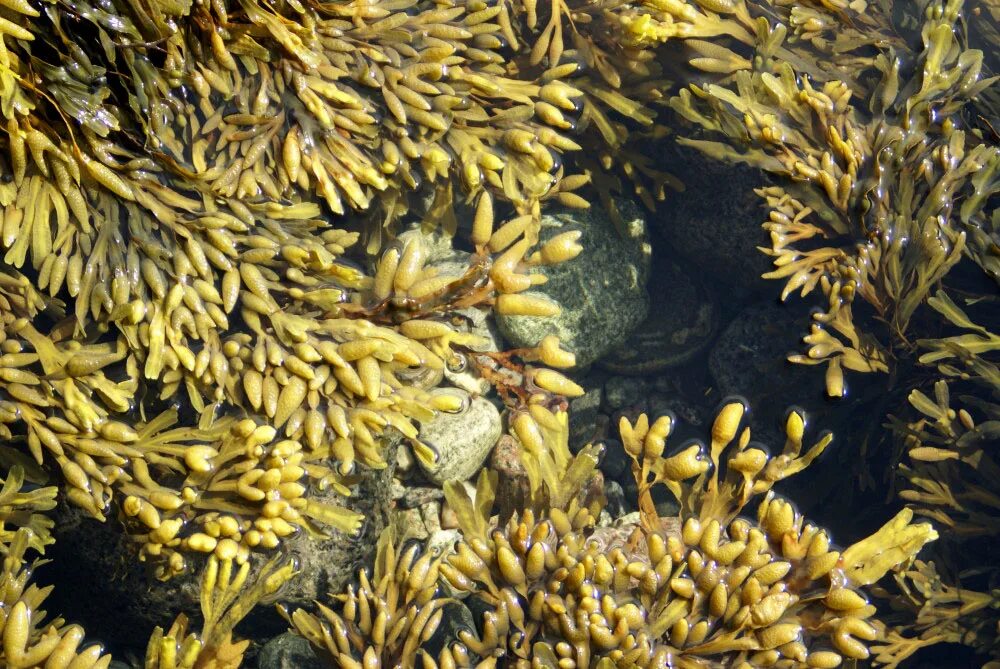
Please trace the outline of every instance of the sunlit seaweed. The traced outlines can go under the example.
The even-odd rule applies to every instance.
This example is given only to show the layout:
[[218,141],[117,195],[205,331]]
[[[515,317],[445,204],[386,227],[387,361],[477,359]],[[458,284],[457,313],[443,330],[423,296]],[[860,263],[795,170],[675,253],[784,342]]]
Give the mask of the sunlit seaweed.
[[[846,659],[868,658],[868,644],[885,633],[863,591],[899,564],[906,564],[935,533],[927,523],[911,523],[912,513],[904,511],[873,535],[841,552],[833,549],[825,531],[810,524],[770,490],[774,483],[808,466],[829,445],[829,435],[802,454],[803,417],[795,412],[788,417],[786,449],[776,458],[749,443],[749,429],[740,430],[744,406],[736,401],[724,407],[713,424],[711,446],[693,445],[667,458],[662,455],[673,424],[666,416],[650,425],[643,414],[634,425],[623,419],[620,431],[641,491],[642,524],[629,533],[593,527],[593,517],[572,496],[593,468],[593,453],[564,458],[565,415],[535,407],[521,419],[519,434],[538,431],[538,443],[525,449],[525,465],[550,451],[531,481],[536,500],[549,492],[554,505],[537,514],[529,508],[502,526],[491,526],[492,487],[483,474],[474,504],[452,496],[466,538],[445,561],[427,554],[417,559],[414,546],[399,563],[385,544],[373,580],[362,574],[359,588],[338,596],[338,610],[321,606],[318,616],[299,609],[289,619],[333,667],[392,666],[421,658],[425,666],[490,666],[499,661],[513,666],[580,667],[690,667],[732,666],[837,667]],[[488,608],[477,631],[459,630],[457,639],[433,656],[421,646],[435,634],[450,598],[436,594],[437,573],[457,596],[468,595]],[[665,485],[681,502],[682,529],[671,533],[646,498],[653,485]],[[755,522],[738,517],[751,498],[763,494]]]
[[[941,642],[963,643],[996,660],[1000,659],[1000,599],[994,585],[1000,574],[986,547],[995,543],[1000,527],[1000,471],[996,448],[1000,431],[1000,368],[997,364],[1000,338],[976,322],[942,290],[929,300],[932,307],[958,329],[962,334],[918,342],[925,351],[919,361],[937,367],[942,375],[933,385],[933,397],[914,389],[909,395],[914,420],[892,417],[892,427],[902,444],[909,461],[900,469],[905,486],[899,494],[919,514],[932,519],[950,540],[936,561],[920,562],[898,574],[898,604],[913,614],[878,652],[879,659],[894,667],[921,648]],[[988,304],[987,314],[996,308]]]
[[[812,78],[776,53],[789,31],[785,25],[759,23],[754,66],[735,72],[733,85],[690,86],[670,102],[685,119],[726,138],[722,142],[696,139],[680,140],[717,157],[747,162],[784,179],[758,191],[771,210],[767,224],[775,270],[765,276],[786,280],[782,298],[799,289],[804,296],[819,287],[825,297],[823,310],[814,316],[807,355],[792,356],[794,363],[827,365],[827,391],[836,397],[844,393],[843,370],[887,372],[894,357],[909,345],[906,333],[909,322],[937,284],[964,256],[985,257],[996,235],[987,202],[1000,190],[1000,149],[973,131],[965,131],[955,122],[960,111],[995,80],[980,77],[983,52],[966,47],[956,26],[962,2],[928,3],[921,35],[923,47],[912,65],[903,65],[907,52],[892,44],[864,66],[878,81],[871,91],[861,91],[867,112],[850,101],[860,92],[849,82],[830,77]],[[858,295],[885,329],[875,331],[858,327],[852,309]]]

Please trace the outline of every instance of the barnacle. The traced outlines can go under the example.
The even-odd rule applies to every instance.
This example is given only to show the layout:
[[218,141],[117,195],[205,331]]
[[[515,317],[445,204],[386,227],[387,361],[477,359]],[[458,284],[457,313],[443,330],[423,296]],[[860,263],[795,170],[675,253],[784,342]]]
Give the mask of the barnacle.
[[[750,443],[749,429],[740,429],[745,407],[738,401],[725,404],[712,426],[710,446],[695,445],[663,457],[673,421],[665,416],[650,424],[644,414],[633,424],[623,419],[620,434],[644,498],[652,485],[665,485],[681,501],[681,529],[673,532],[647,503],[640,502],[644,522],[629,533],[593,527],[584,511],[568,516],[566,503],[536,512],[529,508],[505,524],[490,527],[491,486],[486,475],[481,477],[474,506],[466,503],[460,516],[466,538],[444,562],[425,554],[414,563],[415,549],[396,569],[380,568],[374,586],[363,574],[359,591],[340,596],[339,612],[322,606],[321,617],[300,610],[291,616],[294,625],[334,666],[389,665],[414,657],[405,653],[431,637],[450,598],[436,595],[430,574],[438,572],[452,592],[486,609],[477,631],[463,630],[435,655],[420,653],[426,666],[491,666],[498,661],[517,666],[689,667],[736,666],[836,667],[844,661],[869,658],[868,643],[885,634],[863,589],[911,558],[936,535],[928,523],[912,523],[912,512],[902,511],[875,534],[841,551],[834,549],[825,531],[804,521],[791,504],[770,491],[774,483],[803,469],[827,448],[829,435],[803,453],[804,416],[789,414],[784,452],[774,457]],[[526,422],[517,431],[525,443],[546,442],[545,432],[555,435],[551,467],[556,475],[534,480],[534,490],[562,490],[561,480],[581,481],[571,471],[592,466],[588,457],[564,459],[558,445],[562,415],[541,409],[520,418],[545,427],[535,438]],[[763,494],[755,521],[739,517],[749,500]]]
[[[864,66],[879,82],[869,91],[831,73],[814,77],[777,53],[788,32],[787,24],[761,22],[756,38],[755,67],[735,72],[734,82],[688,87],[670,103],[684,118],[711,132],[725,134],[724,141],[689,139],[680,141],[723,159],[744,161],[784,178],[781,184],[757,190],[769,207],[770,247],[761,250],[774,257],[775,270],[764,276],[786,280],[782,298],[799,289],[804,296],[819,287],[824,296],[824,309],[815,316],[807,355],[792,357],[793,362],[827,365],[827,391],[832,395],[844,394],[843,369],[866,372],[887,371],[895,349],[907,348],[906,326],[933,289],[964,256],[985,263],[983,249],[995,235],[987,200],[997,193],[1000,150],[975,133],[964,131],[955,121],[958,113],[993,81],[980,75],[984,54],[965,45],[955,28],[962,2],[929,2],[921,34],[923,47],[912,66],[904,66],[905,45],[893,44]],[[852,310],[858,299],[885,325],[885,331],[860,331]],[[870,113],[850,101],[860,94]]]

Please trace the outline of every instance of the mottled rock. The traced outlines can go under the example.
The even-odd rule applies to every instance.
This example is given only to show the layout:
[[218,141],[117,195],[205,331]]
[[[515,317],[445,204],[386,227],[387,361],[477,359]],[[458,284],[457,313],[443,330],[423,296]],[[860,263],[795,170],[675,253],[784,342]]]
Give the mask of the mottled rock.
[[626,499],[624,490],[619,482],[611,480],[606,480],[604,493],[607,501],[606,508],[612,519],[613,522],[630,511],[631,506]]
[[647,315],[649,306],[646,290],[651,252],[646,239],[646,225],[636,206],[631,201],[621,201],[620,208],[625,224],[625,236],[621,234],[599,206],[584,210],[553,210],[543,216],[540,237],[543,241],[563,232],[577,230],[582,231],[581,244],[585,250],[574,260],[541,269],[549,281],[526,294],[550,297],[561,306],[562,312],[555,317],[497,316],[497,322],[502,334],[514,347],[533,347],[548,334],[556,334],[565,349],[575,353],[578,367],[585,367],[622,343]]
[[[758,431],[766,430],[766,440],[781,439],[775,432],[789,406],[798,405],[808,409],[823,404],[824,375],[814,367],[790,364],[786,359],[788,354],[801,350],[801,338],[806,333],[810,321],[806,305],[800,301],[781,304],[771,300],[749,306],[737,315],[720,336],[711,352],[709,360],[710,371],[722,395],[742,395],[748,399],[752,408],[750,416],[751,425]],[[765,437],[765,433],[757,433],[758,438]]]
[[459,389],[449,389],[440,391],[460,395],[464,398],[463,408],[455,413],[439,411],[433,419],[420,427],[419,439],[436,449],[439,455],[437,462],[430,466],[420,463],[428,479],[440,486],[447,481],[468,479],[478,471],[502,433],[502,423],[499,412],[491,402],[481,397],[474,397]]
[[663,415],[671,414],[676,418],[680,425],[692,427],[699,427],[705,424],[707,412],[706,408],[696,404],[684,397],[674,394],[666,394],[654,393],[649,398],[647,405],[647,411],[649,418],[653,420]]
[[760,276],[771,269],[769,258],[756,248],[769,243],[768,235],[761,226],[766,217],[763,201],[752,190],[765,184],[766,179],[759,170],[744,165],[723,163],[704,156],[697,151],[677,146],[679,162],[685,166],[682,176],[686,186],[685,192],[672,194],[669,206],[658,209],[657,231],[673,248],[701,270],[701,274],[716,284],[725,285],[727,295],[741,297],[768,288],[768,282]]
[[[521,460],[522,447],[516,437],[506,434],[500,440],[491,456],[490,468],[498,474],[498,486],[496,498],[500,508],[499,511],[501,518],[508,517],[514,512],[526,507],[530,496],[530,486],[527,474]],[[599,499],[603,494],[605,477],[599,468],[579,493],[578,499],[583,504],[590,500]]]
[[617,374],[651,374],[686,363],[707,346],[716,330],[718,309],[710,292],[694,280],[694,273],[679,263],[664,259],[654,263],[649,288],[651,306],[648,316],[624,342],[601,359],[598,365]]
[[[144,648],[150,632],[156,625],[168,629],[178,611],[199,611],[201,559],[196,554],[189,557],[190,571],[167,582],[156,581],[145,563],[139,562],[136,543],[122,532],[121,524],[113,518],[104,524],[84,516],[75,506],[59,505],[53,534],[58,541],[45,552],[54,562],[46,567],[45,578],[59,584],[46,604],[49,610],[57,610],[69,620],[88,620],[88,633],[129,647]],[[344,498],[333,491],[311,491],[315,499],[328,502],[362,513],[366,518],[356,537],[325,527],[328,538],[317,538],[302,531],[283,540],[282,554],[297,561],[299,574],[274,596],[293,606],[311,606],[314,601],[342,589],[355,578],[359,569],[370,562],[379,535],[388,522],[388,512],[391,506],[390,485],[393,475],[398,434],[394,432],[395,437],[387,438],[384,453],[389,466],[378,471],[357,466],[358,482],[351,486],[352,495]],[[284,625],[271,606],[260,606],[249,615],[248,623],[277,634]],[[271,555],[253,554],[252,561],[255,570],[270,559]]]
[[520,458],[522,449],[516,438],[509,434],[504,434],[497,443],[490,457],[490,470],[498,473],[498,488],[496,497],[500,507],[500,512],[502,516],[506,515],[519,508],[524,508],[530,497],[530,489],[526,472]]
[[569,405],[569,427],[570,447],[573,452],[578,452],[581,448],[594,439],[599,429],[599,424],[604,417],[600,412],[603,396],[603,390],[600,386],[592,387],[585,385],[585,392],[583,396],[571,399]]
[[422,512],[417,508],[411,508],[409,509],[399,509],[393,516],[392,523],[396,541],[400,546],[411,540],[424,541],[429,537],[429,533],[424,524]]
[[258,655],[257,662],[258,669],[323,669],[326,665],[315,655],[309,642],[300,635],[289,632],[275,637],[268,641],[261,649]]
[[641,407],[644,411],[645,401],[649,391],[647,380],[639,378],[618,376],[608,378],[604,385],[604,409],[611,412],[631,407]]
[[457,599],[451,599],[441,607],[442,614],[440,623],[432,636],[422,645],[423,649],[433,657],[438,657],[441,650],[461,641],[459,635],[462,630],[474,634],[477,628],[472,613],[466,605]]

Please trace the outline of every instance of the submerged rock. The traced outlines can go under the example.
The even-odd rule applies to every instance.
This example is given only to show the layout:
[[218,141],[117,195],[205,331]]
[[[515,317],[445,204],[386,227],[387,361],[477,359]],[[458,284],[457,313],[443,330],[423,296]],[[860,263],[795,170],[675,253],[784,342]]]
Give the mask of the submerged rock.
[[586,210],[553,210],[542,217],[541,240],[546,240],[560,233],[575,230],[581,231],[583,252],[573,260],[542,269],[549,281],[526,294],[547,297],[559,303],[563,311],[555,317],[497,316],[497,322],[502,334],[514,347],[534,347],[545,335],[554,334],[559,337],[562,347],[576,355],[578,369],[587,366],[623,342],[646,317],[650,305],[646,292],[651,253],[646,234],[646,222],[632,201],[622,201],[619,208],[625,223],[624,236],[599,206]]
[[713,296],[692,278],[692,273],[680,264],[665,260],[654,265],[649,291],[651,305],[648,317],[624,343],[610,352],[599,361],[599,366],[618,374],[652,374],[687,362],[708,344],[716,329],[717,309]]
[[801,341],[809,322],[807,307],[802,301],[781,304],[771,300],[749,306],[736,315],[717,340],[709,358],[710,371],[722,395],[746,395],[755,409],[750,415],[751,424],[758,429],[774,430],[780,426],[786,410],[791,405],[812,401],[817,404],[823,400],[824,375],[814,367],[796,365],[787,361],[787,354],[801,351]]
[[456,413],[438,412],[434,419],[421,426],[419,439],[439,451],[438,461],[430,466],[420,462],[424,472],[429,480],[438,485],[453,480],[465,480],[478,471],[502,433],[502,423],[499,411],[492,403],[481,397],[474,397],[460,389],[448,389],[441,392],[463,396],[463,408]]
[[761,226],[766,217],[763,202],[752,190],[765,184],[766,178],[759,170],[742,165],[726,164],[704,156],[696,151],[677,146],[678,160],[686,166],[682,176],[686,190],[671,196],[669,207],[662,208],[662,215],[657,218],[657,230],[672,248],[684,256],[714,283],[723,284],[731,295],[742,296],[766,289],[770,283],[760,276],[771,269],[769,258],[756,248],[768,244],[768,236]]

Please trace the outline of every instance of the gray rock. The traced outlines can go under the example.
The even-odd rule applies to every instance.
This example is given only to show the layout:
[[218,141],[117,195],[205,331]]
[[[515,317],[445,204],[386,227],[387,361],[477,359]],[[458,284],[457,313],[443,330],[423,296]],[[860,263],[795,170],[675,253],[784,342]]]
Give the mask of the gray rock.
[[577,452],[594,438],[599,429],[599,423],[603,416],[600,411],[603,394],[602,387],[590,387],[585,385],[585,395],[570,400],[569,414],[570,447],[573,452]]
[[607,379],[604,385],[604,408],[610,412],[641,405],[644,409],[645,401],[648,394],[648,382],[641,378],[617,376]]
[[620,210],[626,224],[624,237],[600,208],[595,206],[588,210],[556,210],[543,216],[540,238],[544,241],[562,232],[580,229],[583,252],[573,260],[542,269],[549,281],[526,294],[549,297],[560,304],[562,312],[555,317],[496,316],[503,337],[515,347],[533,347],[548,334],[557,334],[564,349],[575,353],[578,368],[585,367],[623,342],[648,314],[649,303],[645,288],[649,274],[651,251],[646,239],[646,225],[636,206],[630,201],[621,201]]
[[710,292],[694,280],[695,273],[678,263],[666,259],[658,260],[654,265],[649,289],[651,306],[649,315],[622,345],[611,351],[598,362],[598,366],[618,374],[651,374],[686,363],[707,346],[716,329],[718,308]]
[[[53,533],[58,542],[46,550],[46,557],[53,557],[53,564],[46,567],[46,576],[60,584],[47,604],[71,620],[88,620],[88,633],[110,639],[123,646],[144,648],[150,631],[156,626],[168,629],[178,611],[195,612],[200,608],[199,594],[202,560],[196,555],[188,555],[190,571],[166,582],[159,582],[150,572],[149,565],[139,562],[134,540],[124,534],[120,523],[113,518],[104,524],[86,517],[74,507],[60,504]],[[282,554],[297,561],[298,575],[273,596],[292,607],[313,605],[314,600],[325,599],[328,593],[340,591],[355,578],[359,569],[371,561],[379,534],[388,522],[388,511],[391,507],[390,484],[393,474],[398,433],[393,432],[393,438],[387,438],[384,454],[389,466],[378,471],[357,466],[357,482],[351,486],[352,496],[344,497],[332,491],[310,491],[314,499],[329,502],[363,514],[365,519],[357,535],[352,536],[327,527],[328,540],[312,537],[303,531],[285,538],[282,543]],[[266,602],[249,615],[248,624],[274,624],[275,612]],[[253,553],[251,575],[274,555]]]
[[802,351],[801,338],[807,333],[810,321],[807,305],[801,302],[781,304],[771,300],[749,306],[737,315],[720,336],[709,356],[710,371],[722,395],[742,395],[748,399],[751,407],[750,422],[758,436],[771,440],[781,437],[777,431],[788,406],[799,405],[808,409],[823,405],[824,375],[817,367],[798,365],[787,362],[787,354]]
[[651,421],[663,415],[672,414],[683,426],[700,427],[706,423],[706,413],[704,408],[693,403],[687,399],[676,394],[665,395],[657,393],[650,396],[648,403],[648,414]]
[[762,200],[752,190],[766,184],[766,179],[759,170],[745,166],[723,163],[704,156],[695,150],[678,147],[685,170],[682,175],[686,188],[684,192],[671,194],[669,206],[661,208],[657,229],[672,247],[683,255],[715,284],[724,284],[729,296],[745,296],[755,291],[766,290],[768,282],[760,276],[771,269],[769,258],[756,248],[769,243],[768,234],[760,227],[766,216]]
[[627,502],[623,487],[617,481],[607,480],[605,483],[605,496],[607,500],[606,509],[614,521],[626,514],[630,510],[630,506]]
[[316,656],[307,640],[297,634],[289,632],[270,639],[262,648],[258,654],[257,663],[258,669],[323,669],[326,665]]
[[601,441],[604,445],[605,449],[600,465],[600,468],[607,478],[617,481],[623,481],[632,478],[631,471],[632,460],[626,452],[621,442],[617,438],[608,437]]
[[502,424],[499,412],[492,403],[481,397],[473,397],[459,389],[444,389],[440,391],[463,396],[465,400],[463,409],[455,413],[438,412],[434,419],[421,426],[419,437],[422,441],[436,448],[439,454],[438,461],[432,467],[420,462],[428,479],[438,485],[443,485],[446,481],[467,479],[478,471],[501,435]]

